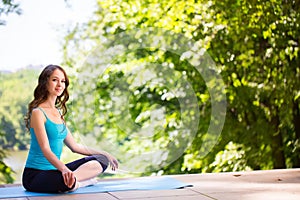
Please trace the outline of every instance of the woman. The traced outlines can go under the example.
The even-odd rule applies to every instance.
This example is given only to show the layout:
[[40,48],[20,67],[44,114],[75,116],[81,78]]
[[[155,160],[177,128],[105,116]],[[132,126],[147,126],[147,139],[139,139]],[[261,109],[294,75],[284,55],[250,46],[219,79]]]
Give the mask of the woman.
[[[28,112],[25,118],[26,127],[29,129],[31,136],[31,144],[27,160],[24,169],[22,181],[24,187],[27,191],[53,193],[74,191],[79,187],[92,183],[95,177],[104,172],[110,164],[113,170],[118,169],[118,161],[108,153],[103,151],[96,151],[80,145],[76,143],[69,130],[67,129],[64,117],[67,112],[66,103],[69,98],[68,90],[69,80],[64,70],[60,66],[54,65],[48,65],[41,73],[38,80],[38,84],[34,91],[34,100],[28,105]],[[63,146],[63,142],[74,153],[85,155],[86,157],[64,165],[60,158]]]

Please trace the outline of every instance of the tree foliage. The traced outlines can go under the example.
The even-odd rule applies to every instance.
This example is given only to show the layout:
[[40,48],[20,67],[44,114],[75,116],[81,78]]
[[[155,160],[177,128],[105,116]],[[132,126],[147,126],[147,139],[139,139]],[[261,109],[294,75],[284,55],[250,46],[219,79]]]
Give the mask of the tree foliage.
[[[202,172],[299,167],[299,126],[300,122],[299,93],[300,80],[299,55],[299,2],[295,0],[291,1],[235,1],[231,0],[221,1],[180,1],[176,0],[162,1],[153,0],[145,1],[115,1],[98,1],[98,10],[90,22],[73,30],[66,36],[65,51],[65,60],[67,65],[76,66],[75,70],[80,74],[87,72],[92,76],[79,76],[77,88],[90,88],[81,93],[81,99],[75,99],[74,115],[77,131],[92,134],[100,141],[109,138],[111,143],[118,143],[129,152],[144,151],[158,145],[158,148],[174,151],[178,146],[170,146],[172,131],[176,130],[176,122],[180,121],[180,107],[175,97],[167,99],[163,98],[169,91],[158,83],[165,82],[149,78],[137,87],[132,87],[132,81],[137,73],[131,73],[135,66],[139,66],[140,75],[154,66],[153,62],[160,66],[158,71],[170,67],[176,71],[175,77],[185,77],[195,91],[199,105],[200,122],[192,144],[186,143],[187,147],[177,160],[168,165],[162,162],[158,164],[165,173]],[[152,27],[162,29],[183,35],[206,49],[216,64],[216,68],[221,74],[226,85],[227,107],[226,122],[218,143],[205,158],[201,153],[201,146],[210,144],[206,141],[208,124],[211,120],[211,95],[208,91],[208,87],[203,79],[186,60],[181,60],[185,55],[154,48],[143,48],[136,51],[130,51],[130,41],[126,47],[129,51],[117,56],[106,71],[97,70],[111,58],[107,50],[116,44],[105,43],[111,36],[115,36],[115,43],[120,42],[117,38],[123,32],[143,30]],[[119,127],[118,123],[126,118],[125,114],[129,110],[131,119],[141,127],[151,123],[151,114],[158,106],[164,109],[164,119],[160,119],[162,125],[153,130],[154,134],[143,142],[135,138],[130,138],[127,131],[133,131],[132,127]],[[110,110],[115,110],[114,103],[119,101],[125,107],[127,103],[129,108],[120,108],[119,112],[113,114]],[[129,90],[129,101],[121,101],[122,92]],[[99,54],[90,59],[91,50],[95,47]],[[152,63],[148,69],[145,63]],[[154,170],[149,163],[149,171]],[[115,81],[122,81],[117,86]],[[183,136],[179,141],[185,141]],[[85,63],[81,67],[78,63]],[[180,85],[173,85],[180,89]],[[160,160],[167,160],[168,156]],[[95,109],[95,114],[91,117]],[[139,38],[138,34],[134,37]]]
[[299,83],[299,40],[297,36],[300,30],[299,23],[299,1],[252,1],[244,2],[226,1],[215,3],[214,8],[220,21],[226,19],[226,28],[218,33],[211,42],[210,54],[224,66],[222,73],[228,84],[229,109],[228,122],[230,129],[236,128],[233,140],[250,148],[246,152],[249,164],[253,169],[272,168],[299,167],[299,148],[298,143],[300,135],[299,128]]
[[12,172],[11,168],[4,163],[3,160],[6,155],[6,150],[26,150],[29,146],[30,134],[26,132],[24,120],[23,120],[25,115],[27,111],[27,107],[28,103],[32,98],[35,85],[37,80],[38,70],[28,69],[24,69],[16,72],[6,73],[4,72],[0,72],[0,83],[1,81],[0,90],[0,145],[1,149],[0,156],[0,169],[1,173],[0,180],[1,183],[11,183],[13,180],[11,176]]
[[6,24],[6,22],[3,18],[3,15],[7,15],[12,13],[21,14],[22,12],[22,11],[19,4],[15,2],[13,1],[15,0],[2,0],[0,3],[0,26]]
[[[3,18],[3,15],[7,15],[11,13],[14,13],[21,14],[21,10],[19,6],[19,4],[15,3],[14,0],[2,0],[0,3],[0,26],[6,24],[6,22]],[[2,150],[0,150],[0,173],[1,171],[0,179],[0,183],[3,182],[12,182],[13,180],[11,176],[11,170],[3,161],[3,160],[5,157],[5,152]],[[3,133],[3,129],[5,129],[1,127],[7,125],[5,122],[1,121],[0,124],[0,139],[5,138],[5,134]],[[3,83],[3,80],[1,80],[1,87]],[[2,90],[0,96],[1,97],[3,93],[2,94]],[[0,71],[0,75],[1,77],[1,73]],[[2,119],[0,120],[3,120],[3,116]],[[0,145],[2,143],[1,141]]]

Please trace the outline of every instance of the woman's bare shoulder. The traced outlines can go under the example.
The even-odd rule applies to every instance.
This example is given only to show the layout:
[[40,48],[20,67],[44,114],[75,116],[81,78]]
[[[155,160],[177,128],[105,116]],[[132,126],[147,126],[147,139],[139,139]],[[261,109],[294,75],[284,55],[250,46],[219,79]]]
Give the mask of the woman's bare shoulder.
[[42,114],[42,111],[38,108],[33,108],[32,111],[32,116],[33,114],[37,115]]
[[39,119],[43,119],[44,122],[46,119],[43,112],[38,108],[34,108],[32,111],[31,115],[31,119],[35,119],[33,120]]

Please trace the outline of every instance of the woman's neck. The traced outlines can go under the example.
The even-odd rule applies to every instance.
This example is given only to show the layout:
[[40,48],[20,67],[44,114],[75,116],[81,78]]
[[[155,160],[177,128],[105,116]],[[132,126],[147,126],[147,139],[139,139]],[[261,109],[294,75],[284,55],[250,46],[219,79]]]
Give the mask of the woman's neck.
[[55,106],[56,98],[49,98],[48,96],[48,99],[40,105],[44,106],[46,108],[57,108]]

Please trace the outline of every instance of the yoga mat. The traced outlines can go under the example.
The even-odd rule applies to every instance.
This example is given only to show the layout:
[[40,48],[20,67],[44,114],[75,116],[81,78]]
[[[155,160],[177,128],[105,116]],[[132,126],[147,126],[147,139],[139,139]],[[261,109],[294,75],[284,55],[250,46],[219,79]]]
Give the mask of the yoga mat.
[[86,187],[80,188],[73,192],[61,194],[45,193],[41,193],[29,192],[25,190],[22,186],[12,187],[0,188],[0,198],[17,198],[21,197],[44,196],[55,196],[59,195],[78,194],[92,193],[111,192],[117,191],[140,190],[163,190],[176,189],[193,186],[192,185],[184,183],[173,178],[169,177],[143,177],[141,178],[130,179],[122,180],[118,180],[100,181],[94,185]]

